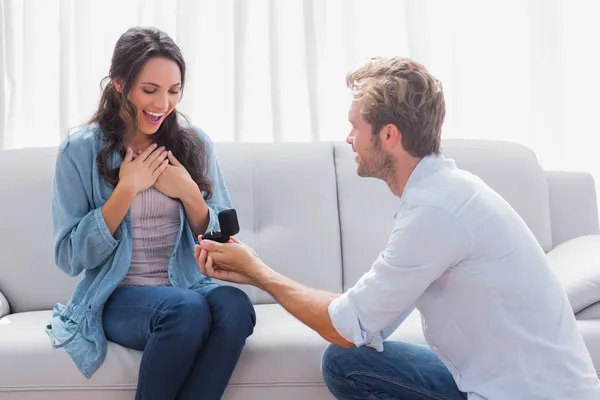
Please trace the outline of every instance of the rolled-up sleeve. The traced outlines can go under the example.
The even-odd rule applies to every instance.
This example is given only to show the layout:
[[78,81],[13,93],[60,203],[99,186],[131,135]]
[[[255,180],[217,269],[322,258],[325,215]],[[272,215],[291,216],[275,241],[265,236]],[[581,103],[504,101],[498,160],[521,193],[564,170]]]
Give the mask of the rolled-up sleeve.
[[76,276],[84,270],[98,267],[114,252],[120,242],[110,232],[102,214],[101,208],[91,209],[89,203],[85,188],[75,165],[68,154],[61,147],[57,157],[52,195],[52,210],[54,245],[55,263],[62,270],[72,276]]
[[218,214],[224,210],[233,208],[232,201],[219,164],[217,156],[215,151],[214,144],[210,137],[201,129],[197,127],[192,127],[192,130],[204,141],[206,148],[207,160],[207,175],[212,184],[212,193],[211,198],[205,201],[209,212],[209,223],[206,229],[207,232],[220,230],[220,225],[218,219]]
[[340,335],[357,346],[367,345],[381,351],[383,347],[383,342],[402,322],[413,311],[415,303],[424,291],[449,268],[461,261],[470,252],[471,242],[467,229],[452,215],[442,208],[421,206],[403,210],[397,214],[392,233],[385,248],[379,255],[369,271],[360,278],[356,285],[330,304],[328,311],[333,325]]

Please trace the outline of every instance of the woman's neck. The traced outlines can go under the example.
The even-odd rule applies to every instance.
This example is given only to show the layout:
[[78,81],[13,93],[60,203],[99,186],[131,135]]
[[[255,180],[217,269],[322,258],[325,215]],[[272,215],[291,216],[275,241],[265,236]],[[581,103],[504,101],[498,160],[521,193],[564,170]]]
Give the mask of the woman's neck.
[[144,150],[153,143],[152,142],[152,141],[147,135],[139,133],[136,136],[131,139],[126,141],[126,146],[131,147],[134,153],[143,151]]

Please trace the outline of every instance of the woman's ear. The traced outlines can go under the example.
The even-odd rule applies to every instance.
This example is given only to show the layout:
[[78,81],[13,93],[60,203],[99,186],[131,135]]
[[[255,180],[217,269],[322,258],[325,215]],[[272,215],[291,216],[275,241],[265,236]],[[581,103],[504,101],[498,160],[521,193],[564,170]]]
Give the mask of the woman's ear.
[[112,81],[114,86],[119,93],[123,93],[123,80],[121,79],[113,79]]

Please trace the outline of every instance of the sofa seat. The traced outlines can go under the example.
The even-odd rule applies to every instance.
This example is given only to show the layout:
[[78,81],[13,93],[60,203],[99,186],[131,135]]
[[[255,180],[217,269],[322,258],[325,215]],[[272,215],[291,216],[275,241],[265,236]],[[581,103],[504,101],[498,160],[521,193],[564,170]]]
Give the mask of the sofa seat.
[[[4,362],[0,363],[0,398],[9,391],[12,398],[21,399],[40,391],[60,394],[60,398],[79,398],[85,392],[86,398],[102,398],[110,393],[110,398],[132,399],[142,352],[128,349],[109,342],[106,360],[102,367],[88,380],[79,372],[65,351],[53,349],[44,330],[45,325],[50,318],[51,311],[35,311],[9,315],[0,319],[0,350]],[[260,398],[261,392],[294,388],[304,388],[306,394],[314,392],[320,398],[330,398],[320,373],[320,357],[327,344],[321,337],[292,317],[281,306],[274,304],[256,305],[257,325],[254,334],[250,337],[231,380],[225,399],[235,399],[243,387],[246,399],[250,389],[256,391],[256,398]],[[422,332],[419,314],[415,310],[389,339],[426,345]],[[579,320],[578,324],[596,365],[600,365],[600,320]]]
[[[0,399],[3,393],[14,391],[13,396],[25,395],[29,392],[48,391],[70,394],[77,398],[85,391],[87,396],[96,393],[100,399],[110,393],[110,398],[132,398],[137,380],[137,375],[142,353],[109,342],[106,360],[99,370],[88,380],[78,370],[64,349],[53,350],[44,328],[51,317],[51,311],[35,311],[8,315],[0,319],[0,351],[4,362],[0,363]],[[322,391],[324,395],[328,393],[320,373],[320,356],[327,344],[321,337],[292,317],[279,304],[256,305],[257,323],[255,331],[248,341],[228,389],[227,398],[235,398],[236,389],[243,387],[254,387],[259,392],[261,388],[274,387],[305,386],[309,389]]]

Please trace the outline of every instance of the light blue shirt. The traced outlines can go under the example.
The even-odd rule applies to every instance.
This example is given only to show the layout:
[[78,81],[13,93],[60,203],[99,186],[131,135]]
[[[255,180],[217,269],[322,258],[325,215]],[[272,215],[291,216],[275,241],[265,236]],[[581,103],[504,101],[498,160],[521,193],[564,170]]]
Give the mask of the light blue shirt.
[[600,400],[600,384],[590,357],[579,331],[568,298],[549,266],[546,255],[520,216],[496,193],[475,176],[457,168],[454,162],[438,154],[422,159],[410,177],[400,200],[389,241],[370,269],[354,286],[330,305],[329,312],[333,325],[342,336],[357,346],[368,345],[382,352],[382,343],[416,307],[420,311],[424,335],[430,347],[451,372],[460,390],[467,393],[470,400]]
[[[99,126],[93,123],[79,130],[59,146],[52,195],[52,209],[55,262],[58,267],[70,276],[84,275],[68,303],[55,305],[47,331],[55,348],[64,348],[84,375],[89,378],[104,361],[107,349],[107,342],[102,325],[102,310],[106,301],[128,272],[132,253],[131,218],[129,211],[113,236],[107,226],[101,211],[102,206],[113,192],[113,187],[100,177],[96,165],[97,155],[104,142]],[[168,266],[169,280],[173,286],[194,289],[213,283],[211,279],[201,274],[193,257],[194,247],[197,241],[185,216],[183,206],[179,204],[179,227],[175,246]],[[219,230],[218,214],[221,210],[233,207],[215,155],[212,140],[201,130],[192,126],[193,131],[206,145],[208,164],[208,176],[212,184],[212,196],[206,203],[209,209],[210,221],[207,230]],[[113,168],[121,164],[122,158],[116,153],[109,162]]]

